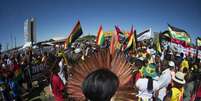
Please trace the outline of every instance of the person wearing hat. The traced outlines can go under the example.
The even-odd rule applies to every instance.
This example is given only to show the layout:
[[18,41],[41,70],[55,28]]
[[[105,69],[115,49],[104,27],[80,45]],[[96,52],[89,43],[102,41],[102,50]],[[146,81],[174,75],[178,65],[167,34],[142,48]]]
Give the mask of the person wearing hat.
[[169,92],[167,94],[165,98],[164,97],[164,101],[183,101],[183,97],[184,89],[183,87],[186,82],[184,78],[185,77],[184,73],[180,72],[178,72],[175,74],[176,75],[172,77],[173,83],[173,85]]
[[158,100],[161,101],[162,101],[166,94],[167,88],[171,83],[172,79],[173,75],[174,77],[174,73],[175,63],[173,61],[169,61],[168,64],[169,65],[165,68],[162,68],[163,71],[162,72],[157,82],[158,82],[160,90],[159,91]]
[[153,101],[153,99],[155,96],[155,95],[159,88],[159,86],[156,80],[153,79],[157,76],[155,65],[153,62],[152,64],[150,64],[145,68],[143,70],[144,77],[137,80],[136,83],[136,88],[138,89],[138,93],[137,96],[140,101]]

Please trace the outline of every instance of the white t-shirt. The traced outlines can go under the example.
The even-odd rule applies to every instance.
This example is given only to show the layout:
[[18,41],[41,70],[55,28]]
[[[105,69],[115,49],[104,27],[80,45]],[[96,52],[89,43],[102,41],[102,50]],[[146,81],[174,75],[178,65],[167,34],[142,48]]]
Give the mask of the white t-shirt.
[[164,70],[160,76],[157,82],[158,82],[160,88],[167,87],[168,87],[168,86],[170,83],[172,78],[170,69],[168,68]]
[[163,100],[164,96],[165,97],[167,89],[166,89],[171,82],[172,78],[171,71],[168,67],[168,69],[164,70],[160,76],[157,82],[158,82],[160,88],[158,98],[161,100]]
[[136,87],[139,89],[138,94],[137,96],[142,98],[146,98],[151,99],[154,93],[159,89],[159,85],[158,85],[157,81],[153,80],[153,90],[149,92],[147,88],[148,83],[148,79],[146,78],[141,78],[137,80],[136,83]]

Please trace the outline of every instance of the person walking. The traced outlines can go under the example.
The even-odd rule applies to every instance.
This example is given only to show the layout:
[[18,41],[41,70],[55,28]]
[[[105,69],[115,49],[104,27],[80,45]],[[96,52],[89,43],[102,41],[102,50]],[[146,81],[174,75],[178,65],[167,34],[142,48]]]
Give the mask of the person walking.
[[146,67],[143,71],[143,78],[138,79],[136,82],[136,88],[138,89],[138,93],[137,96],[139,101],[154,101],[155,98],[158,90],[159,90],[159,86],[156,80],[153,79],[157,76],[156,70],[156,66],[153,62],[152,64],[149,64],[148,67]]
[[164,101],[183,101],[184,88],[183,87],[186,82],[184,78],[185,74],[181,72],[177,72],[173,78],[172,76],[173,81],[173,85],[170,90],[167,94],[165,98],[164,97]]

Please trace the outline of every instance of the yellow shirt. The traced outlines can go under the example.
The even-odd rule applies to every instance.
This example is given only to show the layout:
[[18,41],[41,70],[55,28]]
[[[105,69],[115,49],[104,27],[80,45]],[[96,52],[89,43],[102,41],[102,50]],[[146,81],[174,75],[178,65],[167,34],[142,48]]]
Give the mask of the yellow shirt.
[[177,88],[174,87],[172,88],[171,89],[172,92],[171,101],[181,101],[181,100],[183,96],[184,89],[182,88],[181,90]]

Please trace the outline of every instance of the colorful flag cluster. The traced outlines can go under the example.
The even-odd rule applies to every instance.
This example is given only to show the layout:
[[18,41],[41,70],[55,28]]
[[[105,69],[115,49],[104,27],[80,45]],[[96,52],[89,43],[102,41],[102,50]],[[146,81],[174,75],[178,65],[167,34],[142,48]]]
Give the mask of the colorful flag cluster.
[[[157,52],[161,52],[160,40],[164,38],[168,39],[171,42],[173,42],[177,44],[180,44],[185,47],[190,46],[190,47],[193,45],[190,45],[191,40],[190,37],[187,32],[181,29],[168,25],[168,30],[162,33],[153,34],[151,31],[151,29],[148,29],[138,34],[136,34],[136,30],[134,30],[133,25],[130,32],[122,32],[118,26],[115,26],[115,32],[111,32],[107,34],[106,35],[104,31],[103,33],[103,28],[101,25],[99,28],[96,39],[96,44],[100,46],[104,46],[105,45],[105,41],[109,42],[110,40],[110,53],[113,54],[115,53],[116,49],[117,49],[125,51],[131,49],[135,50],[137,46],[137,41],[142,41],[146,39],[154,38],[154,46],[157,51]],[[82,29],[80,23],[80,21],[77,22],[77,23],[70,34],[67,38],[64,45],[65,45],[65,49],[67,47],[77,39],[83,34]],[[196,42],[198,47],[201,47],[201,38],[197,38]],[[105,39],[109,37],[111,36],[111,39],[109,40]]]
[[191,39],[188,33],[185,31],[181,29],[174,27],[170,25],[168,25],[168,30],[162,33],[160,33],[160,38],[163,40],[167,40],[167,41],[181,45],[186,48],[192,48],[193,46],[191,42]]
[[83,33],[80,22],[79,20],[77,23],[70,34],[67,38],[64,44],[65,49],[66,48],[77,39],[83,34]]

